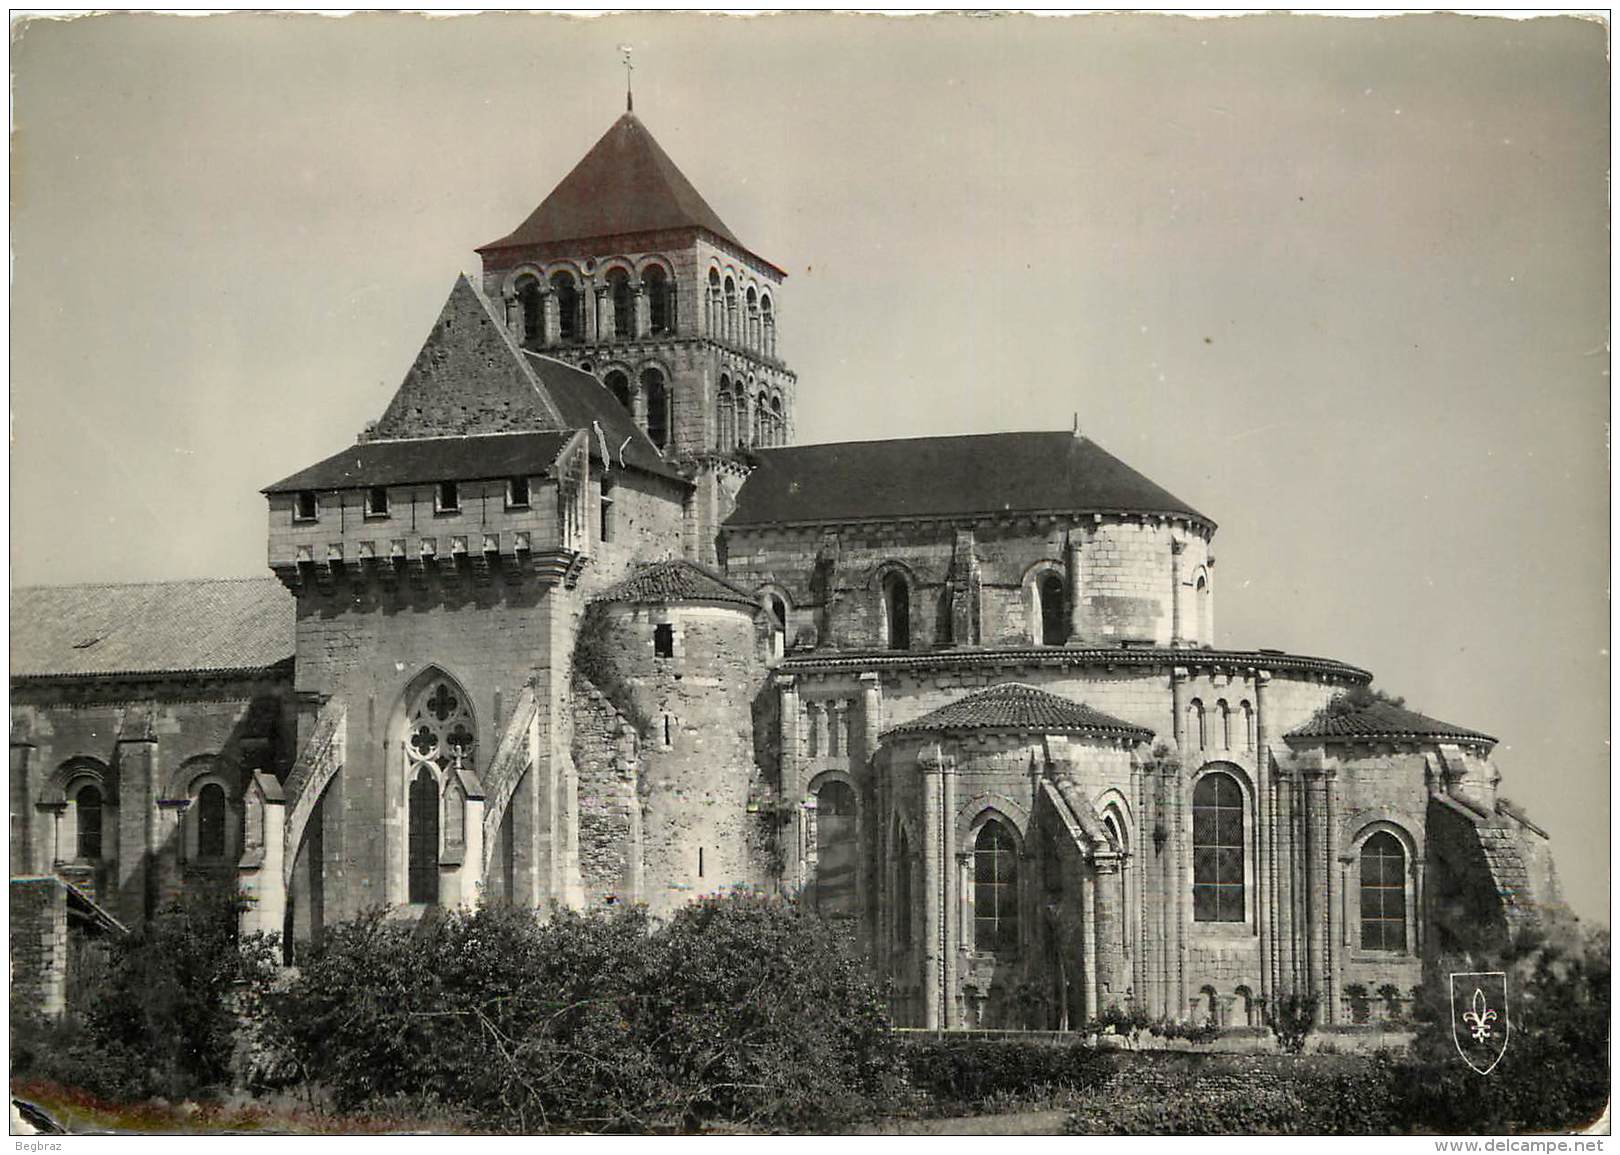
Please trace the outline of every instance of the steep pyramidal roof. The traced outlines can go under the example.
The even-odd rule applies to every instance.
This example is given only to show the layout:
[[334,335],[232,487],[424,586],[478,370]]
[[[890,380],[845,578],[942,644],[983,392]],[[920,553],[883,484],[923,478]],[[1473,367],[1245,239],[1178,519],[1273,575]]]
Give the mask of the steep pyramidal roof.
[[1011,512],[1100,512],[1163,514],[1213,522],[1088,439],[1065,432],[1022,432],[796,446],[757,451],[760,463],[741,488],[727,526]]
[[480,253],[511,247],[676,229],[701,229],[739,248],[747,249],[707,203],[634,114],[625,112],[523,223],[509,235],[478,248]]
[[480,292],[464,275],[459,276],[414,362],[380,420],[365,439],[265,488],[266,493],[547,474],[575,430],[586,430],[596,467],[626,467],[673,478],[679,476],[609,390],[595,377],[555,359],[520,349]]
[[998,730],[1050,734],[1077,733],[1144,741],[1152,739],[1152,731],[1035,687],[1010,681],[964,697],[911,721],[889,729],[885,735],[962,730]]
[[376,438],[411,438],[562,429],[564,425],[561,415],[505,327],[464,273],[459,275],[418,355],[373,431]]
[[245,672],[262,670],[291,659],[295,650],[295,609],[293,596],[274,578],[189,580],[147,583],[20,587],[11,590],[11,677],[75,677],[182,672]]
[[758,610],[758,603],[745,592],[708,569],[686,559],[673,559],[642,568],[597,596],[594,601],[639,604],[654,604],[688,602],[722,602],[744,605]]
[[1420,741],[1453,741],[1495,743],[1497,739],[1483,733],[1434,719],[1388,702],[1375,702],[1351,713],[1337,714],[1321,711],[1308,722],[1288,733],[1287,738],[1314,739],[1326,742],[1358,741],[1376,739]]

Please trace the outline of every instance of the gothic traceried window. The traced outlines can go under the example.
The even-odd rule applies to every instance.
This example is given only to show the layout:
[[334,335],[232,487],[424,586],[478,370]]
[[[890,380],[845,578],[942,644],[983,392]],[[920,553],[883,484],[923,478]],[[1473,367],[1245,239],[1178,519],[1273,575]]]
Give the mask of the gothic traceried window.
[[463,692],[449,680],[441,677],[430,680],[415,698],[407,714],[404,747],[406,781],[408,785],[408,899],[411,903],[437,902],[438,891],[441,784],[446,769],[457,764],[468,769],[474,765],[476,733],[472,712]]
[[1245,920],[1244,799],[1242,788],[1230,774],[1214,772],[1204,776],[1194,789],[1192,810],[1193,832],[1193,917],[1198,922],[1241,922]]

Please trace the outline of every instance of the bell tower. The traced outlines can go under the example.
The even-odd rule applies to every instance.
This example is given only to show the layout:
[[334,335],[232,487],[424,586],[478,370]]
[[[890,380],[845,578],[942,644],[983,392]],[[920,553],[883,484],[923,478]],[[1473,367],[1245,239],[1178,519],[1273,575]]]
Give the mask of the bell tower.
[[485,296],[498,303],[514,340],[532,352],[568,362],[593,374],[621,403],[667,459],[693,480],[698,489],[688,519],[686,553],[703,563],[715,563],[715,533],[748,469],[746,450],[792,443],[795,424],[796,376],[779,357],[778,332],[784,271],[743,244],[684,176],[634,113],[627,110],[515,231],[480,248]]

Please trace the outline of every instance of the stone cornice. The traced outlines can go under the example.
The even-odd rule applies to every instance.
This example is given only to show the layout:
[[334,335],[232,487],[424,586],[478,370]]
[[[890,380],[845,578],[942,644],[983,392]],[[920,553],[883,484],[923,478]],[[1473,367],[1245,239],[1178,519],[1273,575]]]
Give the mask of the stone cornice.
[[854,652],[824,651],[789,656],[777,667],[781,674],[828,673],[858,671],[985,669],[1028,667],[1146,667],[1166,670],[1179,667],[1249,673],[1287,672],[1315,674],[1331,680],[1359,683],[1372,681],[1372,673],[1336,660],[1264,650],[1253,651],[1201,650],[1152,646],[1121,648],[1054,646],[1050,647],[964,648],[917,652],[870,651]]

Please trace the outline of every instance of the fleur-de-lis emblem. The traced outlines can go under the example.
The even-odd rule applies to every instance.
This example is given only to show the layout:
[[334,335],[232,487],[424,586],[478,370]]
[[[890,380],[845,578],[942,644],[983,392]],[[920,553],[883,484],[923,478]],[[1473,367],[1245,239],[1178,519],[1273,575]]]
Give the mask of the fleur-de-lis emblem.
[[1491,1037],[1493,1030],[1491,1024],[1497,1017],[1496,1012],[1488,1008],[1486,996],[1480,988],[1476,987],[1472,999],[1472,1009],[1464,1012],[1462,1018],[1469,1026],[1470,1033],[1476,1042],[1483,1042]]

